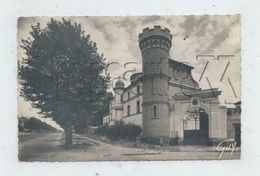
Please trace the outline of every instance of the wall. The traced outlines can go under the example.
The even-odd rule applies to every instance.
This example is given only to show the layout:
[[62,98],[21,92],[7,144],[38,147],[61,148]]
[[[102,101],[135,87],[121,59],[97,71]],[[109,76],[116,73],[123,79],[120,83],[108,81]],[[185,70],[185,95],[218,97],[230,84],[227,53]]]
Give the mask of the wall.
[[142,114],[140,113],[138,114],[136,114],[131,116],[125,117],[123,118],[123,122],[126,124],[134,124],[140,126],[142,129]]
[[[123,118],[127,117],[128,116],[127,111],[127,106],[130,105],[130,116],[136,114],[137,112],[137,103],[139,100],[140,104],[140,112],[142,112],[142,89],[141,84],[137,84],[140,85],[140,93],[141,94],[137,95],[137,85],[132,87],[126,91],[125,92],[123,95]],[[130,100],[128,97],[128,91],[130,94]]]
[[227,138],[230,139],[234,139],[235,137],[235,133],[234,124],[241,124],[241,114],[239,109],[237,108],[233,108],[231,109],[232,108],[228,109],[228,113],[229,112],[227,116]]

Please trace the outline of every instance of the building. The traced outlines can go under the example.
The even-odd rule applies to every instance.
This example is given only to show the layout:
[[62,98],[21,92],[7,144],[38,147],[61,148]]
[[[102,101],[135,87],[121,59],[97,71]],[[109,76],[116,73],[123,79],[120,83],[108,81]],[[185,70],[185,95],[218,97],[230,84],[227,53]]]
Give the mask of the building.
[[241,144],[241,117],[240,119],[241,111],[241,101],[240,101],[236,103],[235,104],[235,108],[228,108],[227,111],[227,138],[230,139],[236,139],[234,140],[238,143],[236,144],[239,145]]
[[110,114],[103,119],[104,124],[114,125],[118,120],[127,123],[132,123],[141,126],[143,130],[142,138],[159,138],[166,142],[170,139],[180,144],[206,144],[218,142],[227,138],[227,108],[219,105],[218,96],[222,93],[217,88],[209,89],[201,89],[199,85],[193,78],[191,72],[193,67],[175,60],[169,59],[169,51],[172,45],[172,36],[167,28],[163,29],[159,26],[154,26],[154,29],[145,28],[139,36],[139,45],[142,55],[142,73],[133,74],[130,78],[131,85],[125,87],[123,80],[117,80],[114,88],[115,94],[113,99],[110,104]]

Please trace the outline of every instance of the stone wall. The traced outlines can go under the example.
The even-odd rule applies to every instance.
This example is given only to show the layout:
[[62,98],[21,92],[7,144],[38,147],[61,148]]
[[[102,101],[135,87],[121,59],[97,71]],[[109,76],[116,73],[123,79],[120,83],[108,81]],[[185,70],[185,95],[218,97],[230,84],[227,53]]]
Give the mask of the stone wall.
[[142,120],[142,114],[140,113],[138,114],[136,114],[131,116],[125,117],[123,118],[123,122],[126,124],[134,124],[140,126],[142,129],[142,123],[143,125]]
[[153,105],[147,105],[149,106],[143,105],[143,132],[144,136],[151,137],[169,137],[169,107],[167,103],[159,103],[161,104],[156,103],[157,111],[157,113],[158,115],[154,117],[153,112]]

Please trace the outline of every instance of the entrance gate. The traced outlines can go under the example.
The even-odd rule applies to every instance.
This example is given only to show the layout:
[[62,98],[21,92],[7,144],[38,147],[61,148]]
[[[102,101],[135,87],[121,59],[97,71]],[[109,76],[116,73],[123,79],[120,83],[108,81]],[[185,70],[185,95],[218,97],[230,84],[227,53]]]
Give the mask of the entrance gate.
[[[209,125],[208,114],[205,112],[200,112],[199,117],[199,129],[189,130],[184,130],[184,144],[187,145],[208,145],[209,143]],[[195,122],[196,124],[196,121]]]

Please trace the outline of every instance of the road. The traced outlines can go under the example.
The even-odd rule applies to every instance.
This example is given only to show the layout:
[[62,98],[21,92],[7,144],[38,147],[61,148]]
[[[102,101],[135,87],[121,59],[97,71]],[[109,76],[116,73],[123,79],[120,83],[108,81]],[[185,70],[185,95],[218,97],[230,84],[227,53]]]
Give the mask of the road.
[[[100,161],[139,160],[185,160],[190,159],[194,160],[199,159],[219,159],[220,152],[208,150],[201,150],[191,151],[193,147],[190,147],[191,150],[187,150],[190,146],[183,147],[182,145],[183,150],[177,151],[178,146],[173,147],[172,150],[157,150],[135,148],[131,148],[123,147],[105,143],[91,139],[87,137],[79,136],[74,136],[74,146],[72,149],[68,150],[63,147],[63,137],[61,133],[48,133],[44,134],[19,134],[19,160],[22,161]],[[230,152],[226,152],[223,154],[221,159],[236,159],[240,157],[240,152],[235,151],[232,155]]]

